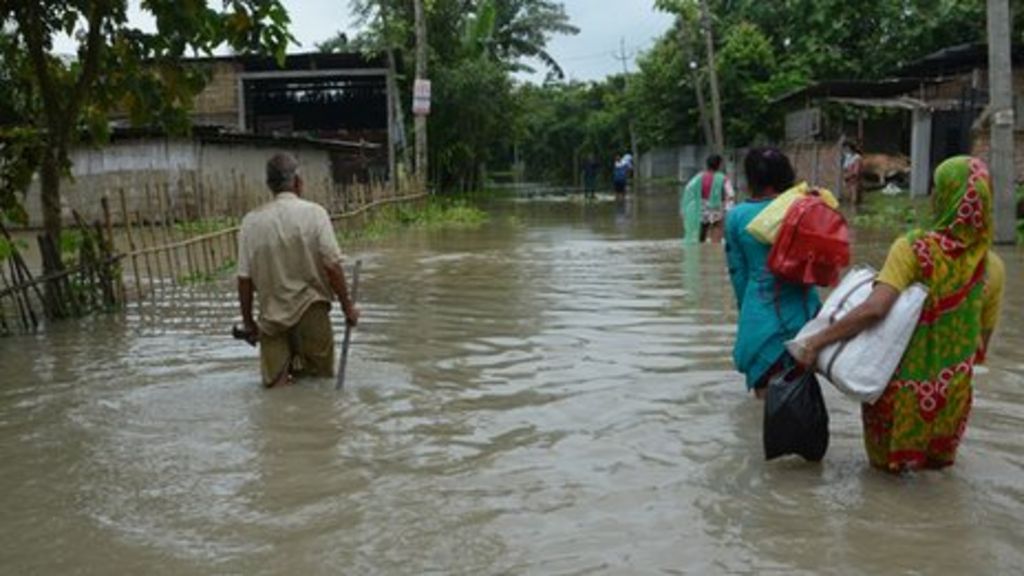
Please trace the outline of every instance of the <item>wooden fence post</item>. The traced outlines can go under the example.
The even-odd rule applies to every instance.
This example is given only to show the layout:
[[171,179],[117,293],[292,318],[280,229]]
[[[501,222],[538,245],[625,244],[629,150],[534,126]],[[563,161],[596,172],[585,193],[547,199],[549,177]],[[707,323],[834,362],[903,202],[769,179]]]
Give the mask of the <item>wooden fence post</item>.
[[[157,234],[156,219],[156,213],[153,211],[154,203],[152,199],[152,192],[150,184],[146,183],[146,205],[149,216],[147,221],[150,240],[150,245],[155,248],[161,244]],[[153,257],[158,277],[162,286],[164,277],[163,267],[160,261],[160,251],[153,251]]]
[[138,258],[136,252],[136,246],[133,233],[131,219],[128,209],[124,188],[120,188],[119,192],[122,216],[122,220],[126,233],[128,242],[135,285],[137,293],[136,294],[139,301],[143,299],[138,263]]
[[[104,225],[106,230],[108,251],[108,257],[112,258],[117,251],[113,229],[111,210],[108,196],[104,195],[101,202],[104,218]],[[126,305],[127,299],[126,294],[126,290],[122,271],[118,276],[118,280],[116,285],[117,293],[115,297],[116,301],[122,305]],[[111,270],[114,266],[112,259],[108,265]]]
[[[164,184],[164,196],[161,197],[161,203],[166,196],[166,205],[162,205],[162,210],[164,214],[165,224],[165,232],[168,243],[176,243],[177,241],[175,230],[177,219],[173,210],[170,195],[170,183]],[[169,257],[173,255],[174,282],[178,284],[182,271],[182,264],[180,258],[180,249],[175,247]]]

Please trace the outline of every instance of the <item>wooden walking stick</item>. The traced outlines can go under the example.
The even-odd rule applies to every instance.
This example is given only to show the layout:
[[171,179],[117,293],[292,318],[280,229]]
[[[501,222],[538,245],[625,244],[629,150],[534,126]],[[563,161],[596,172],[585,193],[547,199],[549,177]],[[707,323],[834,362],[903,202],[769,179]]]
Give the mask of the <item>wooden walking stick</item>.
[[[347,361],[351,341],[352,325],[346,321],[345,332],[340,355],[336,386],[336,390],[341,390],[344,386]],[[359,284],[359,278],[362,260],[356,262],[353,273],[351,298],[353,306],[356,304]]]

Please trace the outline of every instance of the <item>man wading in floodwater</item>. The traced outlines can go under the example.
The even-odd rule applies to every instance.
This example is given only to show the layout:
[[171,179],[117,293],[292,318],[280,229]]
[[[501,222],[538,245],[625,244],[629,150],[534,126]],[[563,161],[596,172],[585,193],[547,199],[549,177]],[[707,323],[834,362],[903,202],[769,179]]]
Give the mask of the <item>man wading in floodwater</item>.
[[[358,322],[359,312],[350,299],[342,266],[342,255],[327,211],[318,204],[301,199],[303,182],[298,173],[298,163],[291,154],[277,154],[268,161],[266,168],[266,182],[275,199],[248,213],[242,223],[239,238],[238,289],[243,322],[248,341],[260,344],[260,360],[263,383],[267,388],[290,382],[292,375],[331,377],[334,372],[334,339],[329,316],[330,307],[335,294],[341,303],[347,323],[353,326]],[[253,292],[259,296],[259,322],[253,321]]]

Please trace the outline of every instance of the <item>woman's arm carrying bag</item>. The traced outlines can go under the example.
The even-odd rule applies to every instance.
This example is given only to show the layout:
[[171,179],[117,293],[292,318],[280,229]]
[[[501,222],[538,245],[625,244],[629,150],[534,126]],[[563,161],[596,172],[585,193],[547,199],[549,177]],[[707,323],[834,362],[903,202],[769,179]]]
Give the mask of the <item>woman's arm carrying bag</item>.
[[[928,295],[927,289],[922,284],[914,284],[902,292],[893,307],[884,319],[849,340],[835,343],[823,349],[817,359],[816,370],[842,392],[862,402],[873,403],[882,395],[899,365],[916,328]],[[843,317],[867,299],[873,290],[877,273],[873,268],[865,266],[851,270],[825,302],[819,315],[805,326],[787,346],[793,355],[800,342]]]

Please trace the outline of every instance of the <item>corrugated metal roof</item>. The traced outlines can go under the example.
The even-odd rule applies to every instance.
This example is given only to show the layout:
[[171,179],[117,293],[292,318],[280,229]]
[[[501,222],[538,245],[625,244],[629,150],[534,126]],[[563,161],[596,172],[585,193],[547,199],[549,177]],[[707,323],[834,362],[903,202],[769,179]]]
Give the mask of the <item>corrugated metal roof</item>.
[[[249,144],[271,146],[279,145],[308,146],[327,149],[352,151],[381,149],[383,145],[364,141],[360,142],[299,136],[282,136],[245,133],[227,131],[218,126],[209,126],[199,125],[193,127],[191,135],[185,137],[205,142]],[[126,140],[150,138],[169,138],[167,132],[158,129],[145,127],[115,127],[111,133],[111,140]]]
[[[969,43],[948,47],[937,51],[910,63],[894,71],[893,75],[899,77],[921,77],[934,78],[960,74],[969,72],[975,69],[988,69],[988,46],[984,43]],[[1013,64],[1024,64],[1024,45],[1014,45],[1011,50]]]
[[[891,99],[903,96],[912,96],[913,91],[922,86],[936,84],[955,76],[988,66],[988,46],[982,42],[949,47],[935,52],[895,70],[891,77],[878,80],[831,80],[818,82],[776,98],[772,103],[781,104],[791,104],[808,99]],[[1015,45],[1012,50],[1014,65],[1024,65],[1024,45]]]
[[386,59],[382,56],[369,57],[361,53],[338,53],[309,52],[286,55],[284,67],[279,67],[276,59],[266,56],[248,55],[213,56],[188,59],[184,62],[202,63],[207,62],[235,62],[242,65],[243,70],[247,72],[275,71],[322,70],[369,69],[387,69]]
[[922,86],[935,83],[935,80],[916,78],[896,78],[879,80],[834,80],[815,83],[803,88],[784,95],[774,100],[773,103],[792,103],[807,99],[836,98],[854,98],[863,99],[868,98],[889,99],[901,96],[918,89]]

